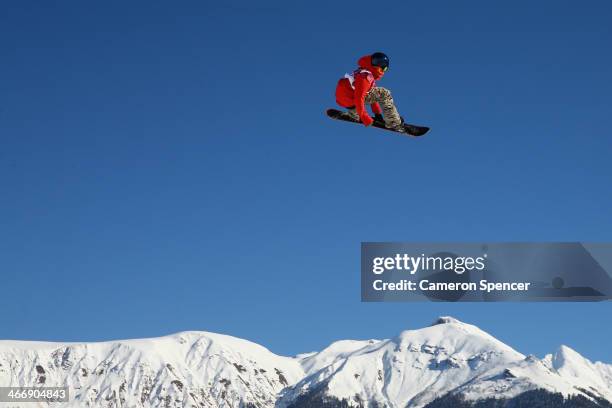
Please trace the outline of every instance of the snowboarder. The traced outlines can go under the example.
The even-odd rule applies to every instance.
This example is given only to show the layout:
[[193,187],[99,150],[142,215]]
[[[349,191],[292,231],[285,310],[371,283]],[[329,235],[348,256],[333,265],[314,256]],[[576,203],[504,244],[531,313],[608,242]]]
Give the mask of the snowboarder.
[[[383,52],[376,52],[370,55],[366,55],[358,60],[359,68],[351,74],[346,74],[338,83],[336,90],[336,100],[339,105],[348,109],[347,113],[350,118],[361,123],[369,127],[374,121],[383,122],[388,129],[404,132],[403,121],[394,104],[391,93],[388,89],[376,86],[376,80],[381,79],[389,67],[389,59]],[[369,104],[375,116],[374,120],[367,112],[365,104]]]

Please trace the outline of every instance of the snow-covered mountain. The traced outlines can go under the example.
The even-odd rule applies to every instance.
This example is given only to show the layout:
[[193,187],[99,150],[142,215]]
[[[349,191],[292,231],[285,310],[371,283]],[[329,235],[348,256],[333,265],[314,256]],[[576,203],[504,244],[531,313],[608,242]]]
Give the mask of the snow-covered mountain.
[[[332,361],[328,348],[322,351],[323,364],[309,365],[306,377],[284,392],[279,405],[288,406],[301,395],[322,392],[327,396],[365,405],[396,407],[423,407],[438,397],[451,393],[457,394],[470,402],[491,397],[510,399],[527,391],[540,389],[565,395],[582,394],[585,398],[592,399],[594,395],[612,402],[612,365],[592,363],[568,347],[562,346],[559,351],[540,360],[532,356],[525,356],[476,327],[449,317],[441,317],[432,326],[422,329],[405,331],[393,339],[361,343],[361,349],[351,342],[342,352],[335,342],[330,348],[340,356]],[[307,357],[316,360],[318,355]]]
[[525,356],[476,327],[445,316],[428,328],[404,331],[394,338],[385,340],[337,341],[321,351],[290,357],[279,356],[254,343],[228,336],[204,332],[186,332],[161,338],[97,343],[52,343],[0,341],[0,386],[68,386],[71,394],[71,407],[116,407],[297,408],[317,406],[322,401],[329,406],[389,407],[394,408],[435,406],[438,397],[455,396],[467,404],[491,398],[511,400],[536,389],[567,396],[575,395],[595,407],[612,400],[612,365],[591,362],[566,346],[540,360],[533,356]]
[[90,407],[244,407],[249,403],[256,407],[274,407],[278,392],[303,378],[305,374],[298,359],[279,356],[254,343],[229,336],[204,332],[185,332],[160,338],[96,343],[69,344],[5,341],[0,342],[0,386],[69,386],[71,404],[61,406]]

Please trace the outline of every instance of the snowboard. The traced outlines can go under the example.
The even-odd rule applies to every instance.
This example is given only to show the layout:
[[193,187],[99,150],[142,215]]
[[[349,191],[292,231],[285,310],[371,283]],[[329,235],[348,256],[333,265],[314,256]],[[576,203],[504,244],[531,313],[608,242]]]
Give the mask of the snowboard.
[[[397,133],[415,137],[419,137],[425,135],[430,129],[429,127],[419,126],[414,125],[410,124],[404,124],[404,131],[398,131],[393,129],[387,128],[383,122],[375,120],[371,126],[386,130]],[[352,118],[345,112],[335,109],[328,109],[326,112],[327,116],[333,119],[345,121],[355,123],[361,123],[361,122]]]

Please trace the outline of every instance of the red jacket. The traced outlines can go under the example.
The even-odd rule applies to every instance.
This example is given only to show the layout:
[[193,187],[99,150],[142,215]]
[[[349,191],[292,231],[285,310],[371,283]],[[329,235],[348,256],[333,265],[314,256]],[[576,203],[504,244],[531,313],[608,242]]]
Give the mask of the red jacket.
[[[383,74],[377,69],[371,65],[371,56],[367,55],[358,60],[359,69],[355,70],[352,74],[348,74],[338,82],[336,90],[336,100],[339,105],[348,108],[354,107],[362,122],[367,126],[371,124],[373,120],[369,115],[365,107],[365,97],[372,87],[376,86],[375,81],[381,78]],[[382,111],[378,103],[371,104],[372,110],[375,114],[381,114]]]

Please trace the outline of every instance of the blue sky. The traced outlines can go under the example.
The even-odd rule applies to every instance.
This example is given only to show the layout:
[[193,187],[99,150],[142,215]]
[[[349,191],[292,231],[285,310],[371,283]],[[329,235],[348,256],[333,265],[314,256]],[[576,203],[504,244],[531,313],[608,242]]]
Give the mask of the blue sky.
[[[362,304],[359,300],[359,248],[362,241],[611,241],[612,107],[610,3],[605,1],[472,2],[312,2],[210,5],[205,2],[149,3],[22,2],[0,5],[0,267],[2,275],[0,338],[83,341],[156,336],[183,330],[206,330],[227,333],[262,343],[277,353],[290,354],[317,349],[336,339],[386,337],[430,323],[437,315],[448,314],[478,325],[523,352],[542,356],[563,342],[593,359],[612,362],[612,349],[601,346],[612,336],[611,304]],[[391,56],[391,68],[380,84],[391,89],[402,115],[410,122],[432,126],[432,133],[419,141],[327,119],[322,112],[333,105],[336,79],[354,68],[357,57],[379,50]]]

